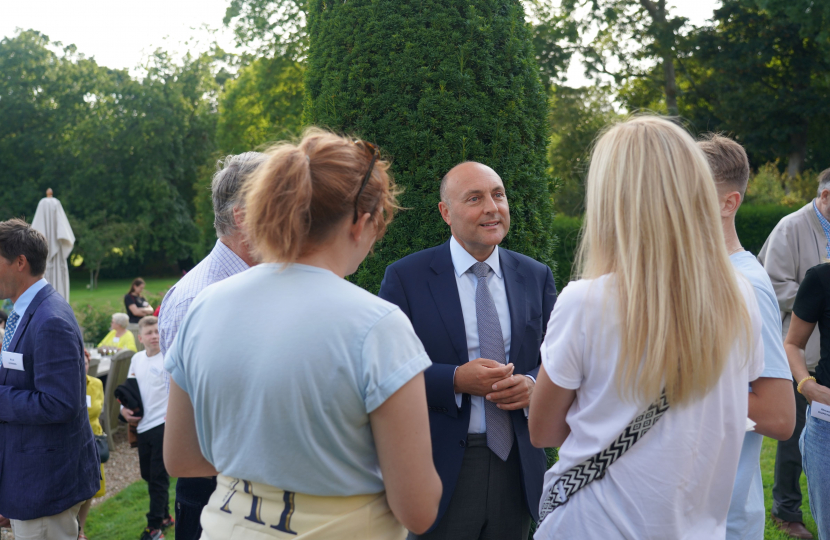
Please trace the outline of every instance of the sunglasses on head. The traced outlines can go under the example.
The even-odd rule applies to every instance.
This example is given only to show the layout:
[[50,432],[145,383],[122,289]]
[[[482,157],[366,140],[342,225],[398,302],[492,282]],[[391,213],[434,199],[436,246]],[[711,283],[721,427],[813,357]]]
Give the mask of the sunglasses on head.
[[353,142],[358,145],[362,146],[372,154],[371,161],[363,179],[359,190],[355,198],[354,205],[354,211],[353,224],[356,224],[358,220],[358,205],[359,199],[371,176],[375,163],[380,158],[380,153],[378,147],[375,145],[366,141],[356,140]]

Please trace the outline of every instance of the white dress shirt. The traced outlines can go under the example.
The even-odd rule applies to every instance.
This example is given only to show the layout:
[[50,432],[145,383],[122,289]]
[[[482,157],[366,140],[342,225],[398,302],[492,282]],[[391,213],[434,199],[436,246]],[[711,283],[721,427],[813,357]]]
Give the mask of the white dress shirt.
[[[470,269],[478,261],[463,248],[454,237],[450,241],[450,248],[465,326],[468,355],[468,362],[480,358],[480,346],[479,342],[475,299],[478,279]],[[511,320],[503,273],[500,267],[498,246],[495,247],[491,255],[484,261],[493,271],[487,276],[487,284],[497,310],[505,348],[505,358],[509,360],[511,341]],[[483,396],[471,396],[471,415],[468,433],[486,433],[486,426]],[[456,393],[456,403],[460,409],[462,394]]]
[[[44,278],[42,278],[34,283],[23,293],[19,296],[13,307],[14,312],[18,314],[19,318],[18,322],[18,326],[32,301],[35,297],[48,283]],[[14,335],[12,334],[12,339]]]

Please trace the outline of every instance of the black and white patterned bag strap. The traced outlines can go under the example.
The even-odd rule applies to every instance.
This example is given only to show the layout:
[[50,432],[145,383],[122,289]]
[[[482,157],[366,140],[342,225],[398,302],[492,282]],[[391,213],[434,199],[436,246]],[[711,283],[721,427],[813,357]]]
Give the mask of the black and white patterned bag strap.
[[605,449],[565,472],[547,492],[543,503],[540,509],[540,522],[555,509],[565,504],[572,495],[593,481],[603,477],[608,467],[618,459],[652,428],[669,408],[664,389],[660,397],[650,404],[648,408],[631,421],[622,433]]

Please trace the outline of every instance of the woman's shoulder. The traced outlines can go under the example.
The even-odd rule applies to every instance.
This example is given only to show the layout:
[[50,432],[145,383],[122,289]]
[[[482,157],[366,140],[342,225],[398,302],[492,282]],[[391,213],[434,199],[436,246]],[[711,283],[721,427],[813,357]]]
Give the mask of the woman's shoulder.
[[558,296],[557,300],[557,304],[590,303],[597,300],[605,299],[609,294],[613,294],[613,274],[606,274],[596,278],[584,279],[579,279],[568,283]]
[[807,276],[814,276],[817,278],[824,280],[830,279],[830,261],[821,263],[808,269],[805,275],[805,279],[807,279]]

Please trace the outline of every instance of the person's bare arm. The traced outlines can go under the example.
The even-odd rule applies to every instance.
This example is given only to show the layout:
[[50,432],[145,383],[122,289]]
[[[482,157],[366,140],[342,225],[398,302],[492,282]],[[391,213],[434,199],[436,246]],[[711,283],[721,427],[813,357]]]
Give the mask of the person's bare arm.
[[[807,342],[817,323],[808,323],[800,318],[793,312],[787,336],[784,342],[784,346],[795,382],[799,382],[810,376],[805,359],[805,349]],[[830,406],[830,388],[819,384],[815,381],[809,380],[802,385],[802,393],[809,402],[817,401]]]
[[146,315],[145,310],[145,308],[141,308],[134,304],[130,304],[128,307],[133,316],[139,317],[145,315]]
[[751,383],[752,390],[749,394],[749,402],[748,415],[756,424],[754,431],[768,437],[781,441],[789,439],[792,435],[795,425],[795,399],[791,380],[778,378],[761,377]]
[[547,375],[544,366],[540,366],[530,406],[528,421],[531,442],[536,448],[560,447],[570,433],[570,427],[566,421],[566,416],[576,396],[576,391],[563,388],[555,384]]
[[133,410],[127,408],[122,406],[120,410],[120,413],[127,422],[132,425],[137,426],[140,421],[142,417],[136,416],[135,415]]
[[442,493],[442,484],[433,463],[431,441],[423,374],[419,374],[402,387],[369,415],[390,508],[397,519],[409,530],[416,534],[424,533],[435,522]]
[[194,477],[215,476],[219,473],[204,457],[201,452],[196,429],[194,412],[189,396],[171,378],[163,449],[164,462],[167,472],[174,477]]

